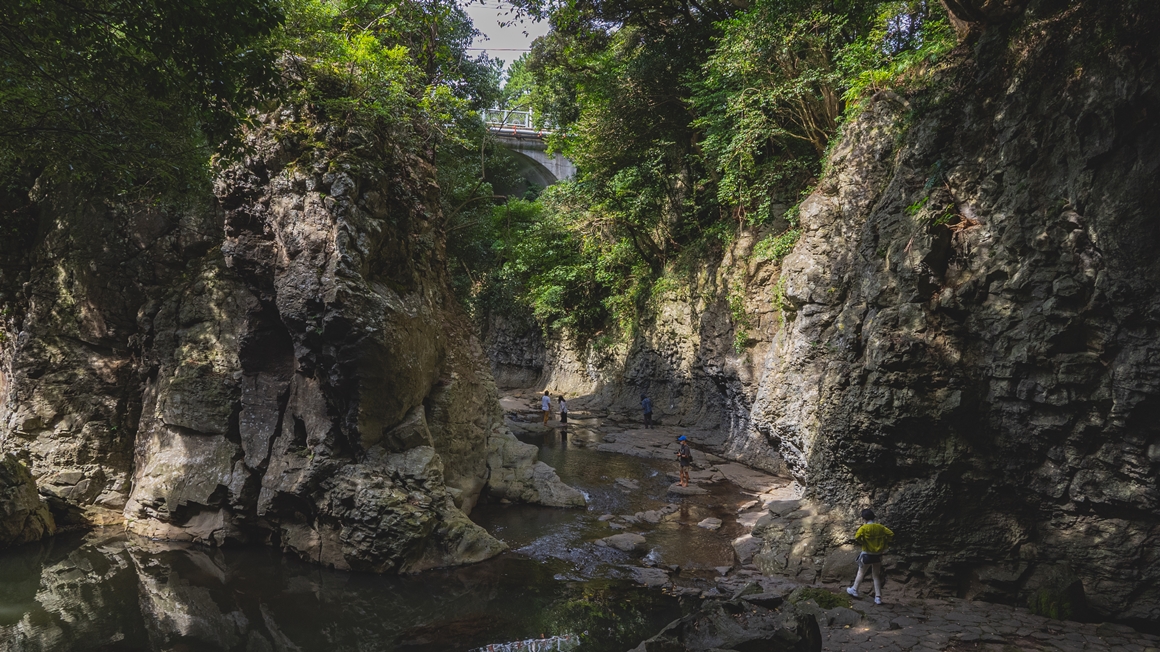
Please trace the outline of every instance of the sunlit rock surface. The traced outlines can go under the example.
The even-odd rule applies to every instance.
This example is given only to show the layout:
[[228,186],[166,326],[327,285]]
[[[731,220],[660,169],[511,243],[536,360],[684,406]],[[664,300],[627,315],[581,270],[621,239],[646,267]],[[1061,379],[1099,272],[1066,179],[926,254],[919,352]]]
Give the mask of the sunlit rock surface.
[[55,522],[48,508],[38,495],[35,483],[29,471],[12,454],[0,455],[0,548],[37,541],[55,533]]
[[[1063,596],[1094,617],[1160,622],[1160,347],[1160,186],[1155,182],[1160,168],[1160,65],[1155,44],[1160,8],[1149,2],[1116,12],[1095,2],[950,2],[966,42],[935,71],[928,86],[904,96],[880,92],[843,129],[816,189],[800,204],[801,239],[779,268],[748,257],[755,235],[742,232],[730,249],[657,299],[657,317],[621,346],[577,351],[565,341],[535,342],[536,332],[496,321],[486,340],[495,367],[514,379],[535,375],[538,385],[592,399],[591,405],[639,418],[638,396],[649,393],[660,421],[705,429],[697,444],[726,457],[793,474],[811,492],[813,511],[767,541],[766,566],[813,580],[857,528],[856,511],[871,504],[896,532],[896,577],[931,582],[947,593],[1026,604],[1036,596]],[[727,304],[739,285],[750,327],[741,353],[733,345],[740,328]],[[500,355],[515,343],[530,356]]]
[[[129,530],[155,538],[214,544],[261,541],[335,568],[401,573],[479,561],[506,547],[467,518],[495,470],[528,464],[527,454],[497,455],[493,443],[503,419],[483,351],[447,287],[441,213],[433,168],[420,156],[368,146],[367,135],[319,123],[299,108],[267,113],[248,133],[249,155],[217,173],[212,197],[176,209],[108,205],[54,191],[37,204],[46,231],[22,259],[32,270],[15,308],[22,312],[17,337],[4,340],[0,445],[29,461],[41,491],[65,524],[124,522]],[[525,491],[513,491],[509,476],[498,487],[513,499],[577,505],[551,468],[536,468]]]

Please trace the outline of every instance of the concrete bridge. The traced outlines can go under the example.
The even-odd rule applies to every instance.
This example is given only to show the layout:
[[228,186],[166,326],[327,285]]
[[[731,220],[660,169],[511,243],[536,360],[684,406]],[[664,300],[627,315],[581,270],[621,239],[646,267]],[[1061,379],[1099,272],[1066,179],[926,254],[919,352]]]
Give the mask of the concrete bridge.
[[555,132],[548,130],[535,130],[531,111],[490,110],[485,112],[485,121],[498,142],[513,153],[522,165],[521,173],[530,182],[545,188],[557,181],[572,178],[575,174],[575,167],[571,161],[558,154],[547,154],[544,137]]

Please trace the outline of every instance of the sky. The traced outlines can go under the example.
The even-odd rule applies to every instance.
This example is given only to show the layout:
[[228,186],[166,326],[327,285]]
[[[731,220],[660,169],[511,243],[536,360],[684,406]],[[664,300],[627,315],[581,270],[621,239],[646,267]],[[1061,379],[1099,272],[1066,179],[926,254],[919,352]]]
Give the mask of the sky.
[[527,20],[505,27],[500,25],[500,20],[512,20],[506,15],[511,5],[501,0],[475,0],[469,3],[464,2],[466,11],[482,35],[475,39],[472,44],[471,55],[486,51],[492,59],[501,59],[509,64],[530,49],[532,40],[548,32],[547,22],[535,23]]

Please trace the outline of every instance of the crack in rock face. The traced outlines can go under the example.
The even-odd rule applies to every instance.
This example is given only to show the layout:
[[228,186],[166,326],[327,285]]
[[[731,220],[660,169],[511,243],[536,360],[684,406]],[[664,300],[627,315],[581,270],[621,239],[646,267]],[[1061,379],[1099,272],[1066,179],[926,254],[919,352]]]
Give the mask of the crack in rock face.
[[[46,199],[42,212],[61,216],[28,257],[33,285],[20,338],[6,346],[2,442],[28,460],[48,503],[66,525],[123,522],[129,530],[149,537],[214,544],[257,542],[275,545],[310,561],[341,569],[405,572],[480,561],[507,548],[466,516],[487,489],[513,500],[561,506],[583,506],[585,500],[504,429],[496,391],[471,326],[453,300],[447,282],[434,169],[418,157],[383,153],[373,167],[351,152],[364,135],[318,125],[293,106],[267,115],[247,134],[253,153],[217,174],[213,196],[173,214],[133,205],[104,210],[63,194]],[[51,530],[52,521],[21,493],[3,521],[14,542]],[[326,142],[325,151],[301,143],[304,130]]]
[[[695,438],[705,450],[761,468],[791,473],[810,495],[798,517],[742,551],[809,583],[829,572],[868,505],[897,533],[895,574],[952,595],[1028,604],[1045,596],[1065,596],[1086,617],[1160,622],[1160,569],[1154,543],[1160,532],[1160,261],[1157,257],[1160,153],[1160,66],[1154,45],[1160,10],[1152,5],[1114,13],[1096,2],[946,1],[965,42],[924,89],[876,93],[842,129],[816,188],[799,204],[800,240],[781,264],[759,264],[749,254],[758,235],[745,232],[700,274],[657,300],[655,315],[628,340],[599,351],[541,337],[540,330],[495,317],[485,338],[493,366],[509,379],[530,377],[625,422],[639,422],[639,394],[649,393],[659,422],[706,430]],[[744,284],[740,303],[755,321],[745,355],[733,352],[726,291]]]

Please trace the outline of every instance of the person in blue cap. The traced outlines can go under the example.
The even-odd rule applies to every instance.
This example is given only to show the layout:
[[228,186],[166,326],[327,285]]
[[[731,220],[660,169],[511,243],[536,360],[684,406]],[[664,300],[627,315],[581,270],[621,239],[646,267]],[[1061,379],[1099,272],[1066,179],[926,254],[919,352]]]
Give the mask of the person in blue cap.
[[682,435],[678,439],[680,446],[677,456],[679,464],[679,484],[683,487],[687,487],[690,480],[690,469],[692,461],[691,451],[686,436]]

